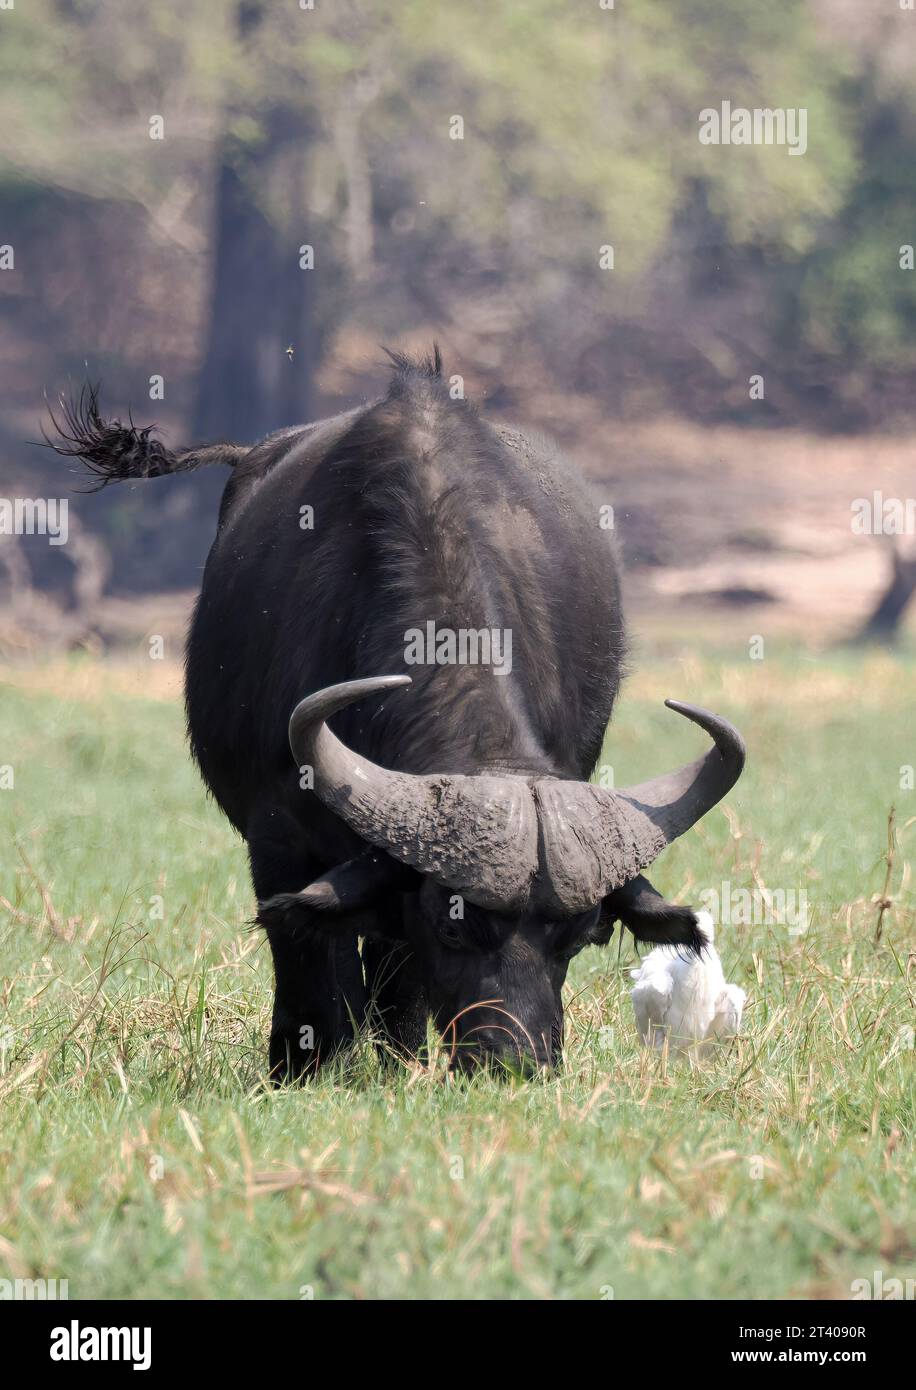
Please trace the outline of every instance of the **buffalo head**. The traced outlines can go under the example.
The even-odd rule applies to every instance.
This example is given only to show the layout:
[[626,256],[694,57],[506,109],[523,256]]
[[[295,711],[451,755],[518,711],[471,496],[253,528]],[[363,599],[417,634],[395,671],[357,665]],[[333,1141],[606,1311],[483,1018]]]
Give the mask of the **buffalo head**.
[[289,737],[296,765],[313,767],[316,794],[368,845],[365,853],[329,871],[302,891],[260,904],[260,920],[275,923],[302,911],[328,927],[370,904],[385,890],[404,892],[403,935],[421,962],[429,1006],[458,1066],[483,1058],[548,1066],[558,1059],[562,1035],[561,992],[570,959],[586,945],[606,942],[618,917],[641,939],[702,947],[693,912],[665,904],[639,875],[669,843],[696,823],[733,786],[743,767],[745,752],[739,733],[725,720],[702,709],[672,701],[665,702],[707,731],[715,744],[704,756],[677,771],[620,791],[576,781],[526,774],[420,775],[389,771],[347,748],[329,729],[327,719],[356,700],[411,683],[407,676],[348,681],[304,698],[291,715]]

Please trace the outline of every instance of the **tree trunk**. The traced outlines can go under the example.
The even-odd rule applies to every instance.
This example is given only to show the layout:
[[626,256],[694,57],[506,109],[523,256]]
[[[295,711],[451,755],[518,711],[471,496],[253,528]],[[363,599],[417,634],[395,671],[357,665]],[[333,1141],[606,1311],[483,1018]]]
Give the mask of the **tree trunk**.
[[[309,420],[312,409],[312,377],[318,356],[313,308],[313,270],[300,270],[298,245],[309,240],[308,235],[282,235],[260,209],[257,192],[259,167],[270,163],[284,147],[294,146],[295,187],[289,190],[296,214],[304,208],[301,183],[309,132],[306,114],[280,106],[264,115],[265,138],[254,147],[228,135],[223,140],[215,191],[213,226],[213,288],[204,359],[199,376],[194,435],[196,440],[218,438],[251,443],[274,429]],[[240,39],[245,40],[262,24],[264,0],[237,0],[236,25]]]
[[900,624],[916,589],[916,557],[905,558],[896,547],[893,552],[891,581],[881,596],[873,612],[864,625],[859,636],[859,641],[872,641],[895,642],[898,636]]
[[255,201],[255,158],[227,139],[223,149],[215,196],[213,292],[204,360],[200,373],[193,439],[223,438],[244,443],[253,441],[277,428],[309,420],[312,408],[312,378],[317,358],[313,306],[314,271],[299,269],[299,248],[307,235],[283,237],[267,220]]

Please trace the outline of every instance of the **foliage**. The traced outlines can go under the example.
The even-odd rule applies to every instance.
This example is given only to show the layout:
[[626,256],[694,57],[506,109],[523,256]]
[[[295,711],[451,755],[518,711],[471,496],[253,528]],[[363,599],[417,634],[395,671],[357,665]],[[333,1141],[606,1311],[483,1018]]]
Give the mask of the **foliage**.
[[[39,1],[2,16],[0,123],[7,137],[0,175],[140,203],[165,234],[174,227],[173,206],[194,197],[190,220],[201,226],[216,152],[228,138],[257,157],[254,196],[279,227],[322,226],[325,257],[347,262],[346,218],[376,218],[376,265],[406,273],[400,255],[451,271],[447,245],[465,266],[486,266],[530,296],[531,313],[554,314],[558,289],[582,285],[583,305],[596,294],[598,247],[615,245],[614,290],[603,293],[603,312],[611,321],[674,311],[663,294],[673,275],[696,316],[717,291],[701,287],[706,245],[714,265],[725,247],[752,303],[757,354],[789,369],[818,363],[842,395],[842,372],[858,367],[874,390],[877,369],[906,373],[916,361],[913,275],[898,269],[898,247],[912,240],[914,204],[906,151],[914,91],[889,55],[914,55],[914,27],[902,10],[864,29],[828,19],[816,1],[686,0],[677,5],[559,6],[551,0],[470,0],[462,5],[404,0],[314,6],[190,2],[128,9],[111,0]],[[808,151],[799,159],[777,146],[702,146],[698,139],[698,112],[726,100],[748,107],[804,107],[808,113]],[[291,153],[276,136],[277,111],[307,119],[311,133]],[[163,113],[168,134],[160,147],[148,139],[148,119]],[[358,199],[359,167],[372,182],[368,211]],[[449,139],[450,117],[465,120],[464,140]],[[328,279],[338,320],[344,307],[338,282]],[[725,336],[746,332],[736,307]],[[289,162],[306,174],[300,193]]]

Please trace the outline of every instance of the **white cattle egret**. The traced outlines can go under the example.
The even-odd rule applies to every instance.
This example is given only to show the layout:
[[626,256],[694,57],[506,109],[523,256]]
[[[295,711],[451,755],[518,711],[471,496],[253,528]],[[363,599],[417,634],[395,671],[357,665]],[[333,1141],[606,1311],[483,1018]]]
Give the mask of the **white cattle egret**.
[[714,947],[714,926],[709,913],[697,913],[697,925],[709,942],[700,957],[680,953],[677,947],[657,946],[631,974],[634,981],[632,999],[638,1029],[644,1045],[660,1049],[668,1042],[670,1052],[695,1057],[709,1049],[717,1039],[731,1037],[739,1031],[746,994],[740,986],[725,982],[721,961]]

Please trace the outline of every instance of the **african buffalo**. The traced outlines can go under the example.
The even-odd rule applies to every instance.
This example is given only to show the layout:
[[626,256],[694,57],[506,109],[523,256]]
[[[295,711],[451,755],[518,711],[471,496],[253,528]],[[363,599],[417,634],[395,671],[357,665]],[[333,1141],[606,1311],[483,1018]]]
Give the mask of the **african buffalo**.
[[100,483],[185,471],[211,461],[232,467],[187,646],[186,703],[191,748],[210,791],[248,845],[254,887],[273,955],[276,986],[268,1065],[276,1080],[309,1073],[339,1049],[368,1014],[401,1054],[420,1048],[431,1012],[459,1067],[484,1059],[548,1066],[557,1061],[562,1042],[562,989],[570,959],[587,944],[605,944],[619,919],[642,941],[703,948],[694,911],[666,903],[639,873],[733,787],[744,763],[742,738],[725,720],[698,708],[667,702],[710,734],[715,746],[683,769],[620,791],[589,784],[619,687],[625,648],[617,559],[596,501],[550,445],[484,419],[443,380],[438,348],[426,362],[396,356],[389,390],[373,403],[312,425],[281,430],[250,447],[224,444],[171,452],[147,430],[103,419],[92,387],[68,406],[55,448],[83,459]]

